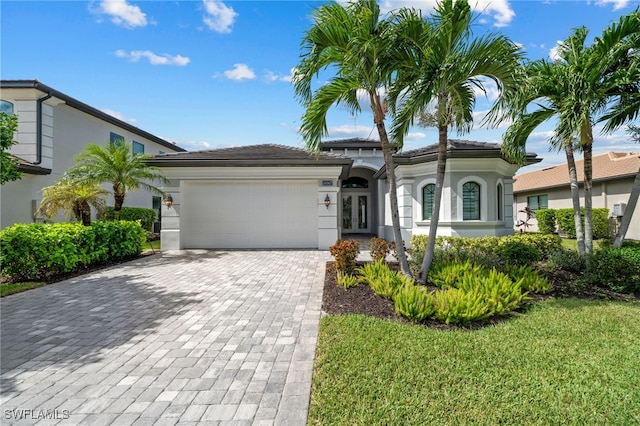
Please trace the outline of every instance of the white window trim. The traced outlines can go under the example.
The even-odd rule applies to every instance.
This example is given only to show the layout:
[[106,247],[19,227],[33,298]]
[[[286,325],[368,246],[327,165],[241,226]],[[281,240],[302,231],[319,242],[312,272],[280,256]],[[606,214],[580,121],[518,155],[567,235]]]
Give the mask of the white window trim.
[[[414,210],[416,213],[414,220],[415,223],[419,222],[428,223],[431,221],[423,219],[423,189],[426,185],[431,184],[436,184],[436,178],[426,178],[418,183],[416,186],[417,190],[416,195],[416,206]],[[442,217],[442,204],[441,202],[440,215],[440,220]],[[443,187],[443,192],[442,196],[445,196]]]
[[[467,176],[460,180],[457,185],[457,208],[456,217],[458,221],[471,222],[488,221],[488,209],[487,200],[488,202],[487,191],[488,185],[484,179],[477,176]],[[480,220],[463,220],[463,185],[469,182],[475,182],[480,185]]]

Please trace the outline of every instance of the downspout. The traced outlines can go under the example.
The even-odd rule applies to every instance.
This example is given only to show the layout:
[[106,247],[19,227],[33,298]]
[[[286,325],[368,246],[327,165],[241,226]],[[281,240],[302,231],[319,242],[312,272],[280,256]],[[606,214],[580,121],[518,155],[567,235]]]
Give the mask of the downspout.
[[37,99],[36,123],[37,129],[36,138],[37,136],[36,155],[36,161],[32,164],[38,165],[42,162],[42,121],[42,104],[47,100],[53,96],[49,91],[46,95],[41,98]]

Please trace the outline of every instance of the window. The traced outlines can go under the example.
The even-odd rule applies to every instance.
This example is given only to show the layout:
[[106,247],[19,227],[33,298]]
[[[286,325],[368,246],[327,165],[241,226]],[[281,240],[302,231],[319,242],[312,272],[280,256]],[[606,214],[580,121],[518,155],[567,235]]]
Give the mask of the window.
[[5,114],[11,115],[13,114],[14,108],[13,103],[4,100],[0,100],[0,112],[7,113]]
[[360,177],[351,177],[346,180],[343,181],[341,187],[345,189],[363,189],[368,188],[368,180],[364,178]]
[[124,137],[115,133],[111,132],[110,135],[110,143],[115,145],[118,146],[123,146],[125,142],[125,141]]
[[159,149],[159,154],[162,155],[162,154],[166,154],[164,151],[160,150]]
[[159,221],[161,216],[162,197],[156,196],[152,196],[152,209],[156,211],[156,220]]
[[528,206],[531,210],[532,214],[531,218],[535,218],[535,211],[542,209],[548,209],[548,195],[546,194],[544,195],[528,196],[527,199]]
[[468,182],[463,185],[463,220],[480,220],[480,185],[475,182]]
[[422,192],[423,220],[431,220],[433,211],[434,198],[435,190],[435,184],[428,184],[423,187]]
[[499,183],[496,188],[497,194],[496,193],[497,207],[497,220],[500,221],[504,220],[503,213],[503,188],[502,184]]
[[132,150],[133,154],[144,154],[144,145],[141,143],[134,141],[133,140],[132,146]]

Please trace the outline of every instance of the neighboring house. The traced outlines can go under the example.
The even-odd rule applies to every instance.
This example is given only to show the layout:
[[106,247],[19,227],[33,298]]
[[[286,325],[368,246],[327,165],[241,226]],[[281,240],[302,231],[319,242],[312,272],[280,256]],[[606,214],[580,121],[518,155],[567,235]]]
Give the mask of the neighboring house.
[[[614,223],[619,224],[624,213],[634,179],[640,168],[640,153],[622,152],[609,152],[593,156],[593,185],[592,196],[594,208],[608,208]],[[540,209],[549,208],[555,209],[566,208],[572,208],[572,203],[569,183],[568,164],[565,163],[551,167],[522,174],[515,176],[514,193],[516,202],[515,207],[519,220],[526,220],[526,214],[519,212],[527,206],[534,212]],[[626,238],[640,240],[640,203],[637,203]],[[583,180],[584,160],[577,160],[576,165],[580,188],[581,199],[583,199]],[[530,219],[526,231],[538,232],[536,217]]]
[[[326,249],[338,239],[353,234],[374,234],[389,240],[393,239],[385,171],[380,142],[360,139],[324,142],[320,154],[311,154],[302,149],[275,145],[259,145],[157,156],[148,162],[159,167],[175,185],[164,190],[172,196],[173,205],[163,207],[162,250],[192,248],[311,248]],[[499,145],[468,141],[449,140],[448,160],[440,219],[439,235],[469,236],[507,235],[514,233],[512,178],[518,167],[502,158]],[[437,144],[395,155],[400,216],[403,238],[409,246],[411,235],[428,233],[435,183]],[[540,160],[534,154],[527,155],[529,165]]]
[[[0,85],[0,99],[1,111],[18,115],[18,129],[15,135],[16,144],[12,146],[10,153],[20,160],[20,170],[24,172],[21,180],[5,183],[0,190],[0,228],[19,223],[29,223],[42,218],[35,218],[34,214],[42,197],[42,188],[53,184],[73,164],[72,160],[88,143],[103,144],[119,141],[131,142],[134,152],[156,155],[164,153],[181,152],[185,150],[172,143],[153,135],[90,106],[35,80],[1,80]],[[128,194],[124,205],[160,209],[161,197],[143,190]],[[113,198],[106,200],[112,206]]]

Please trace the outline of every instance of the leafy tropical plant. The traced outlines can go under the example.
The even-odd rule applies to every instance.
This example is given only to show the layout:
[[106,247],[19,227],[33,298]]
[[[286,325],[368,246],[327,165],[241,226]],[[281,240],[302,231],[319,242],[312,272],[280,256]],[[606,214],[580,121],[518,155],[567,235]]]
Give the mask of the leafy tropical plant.
[[356,286],[360,283],[358,277],[350,274],[344,273],[340,271],[337,271],[337,275],[336,276],[338,285],[342,286],[344,289],[348,289]]
[[426,288],[422,286],[412,285],[407,285],[395,293],[394,302],[395,312],[413,321],[421,322],[433,316],[435,312],[434,299],[433,294],[427,292]]
[[110,194],[106,191],[101,189],[99,184],[95,183],[81,183],[63,177],[52,186],[44,187],[42,190],[43,197],[36,214],[40,214],[50,220],[61,210],[72,218],[81,222],[86,226],[91,225],[91,206],[95,208],[100,217],[106,209],[106,203],[104,197]]
[[[438,222],[446,165],[449,127],[454,128],[460,133],[469,133],[473,124],[473,110],[478,89],[486,93],[487,81],[495,83],[500,93],[515,90],[520,79],[518,73],[523,53],[517,45],[501,34],[491,34],[475,37],[472,31],[473,16],[469,2],[462,0],[442,0],[436,7],[434,13],[429,19],[424,19],[417,11],[405,9],[398,14],[398,23],[395,27],[397,35],[397,48],[393,49],[396,78],[390,89],[390,103],[395,113],[391,133],[392,139],[400,145],[417,117],[427,112],[431,114],[439,135],[435,191],[432,217],[428,234],[433,236],[437,235]],[[429,239],[427,245],[420,275],[420,281],[425,283],[433,258],[436,239]]]
[[335,244],[330,247],[330,253],[335,259],[334,267],[337,272],[341,272],[344,274],[351,274],[354,272],[356,265],[356,259],[360,251],[359,242],[355,240],[337,240]]
[[156,167],[148,165],[144,160],[151,156],[144,154],[133,154],[131,144],[108,143],[105,147],[90,143],[74,160],[75,164],[68,172],[69,177],[76,182],[83,184],[100,184],[107,183],[111,184],[114,201],[114,215],[117,221],[126,196],[129,191],[142,188],[161,195],[163,191],[151,183],[157,181],[166,183],[168,181]]
[[18,126],[18,119],[17,115],[13,114],[10,115],[0,111],[0,184],[20,179],[22,174],[18,169],[19,161],[7,152],[13,144],[17,143],[13,138]]
[[[302,40],[301,60],[296,69],[294,80],[295,93],[305,110],[300,130],[308,150],[315,151],[321,150],[321,137],[327,134],[327,114],[332,105],[344,105],[353,115],[361,111],[360,96],[364,95],[370,103],[381,144],[387,176],[392,224],[398,259],[402,273],[410,275],[401,235],[393,157],[394,151],[402,148],[402,141],[398,140],[391,144],[384,123],[387,107],[383,94],[391,78],[393,66],[390,56],[393,50],[392,25],[390,21],[381,18],[380,7],[375,0],[359,0],[345,4],[334,2],[320,6],[313,13],[313,25],[305,34]],[[329,70],[336,73],[314,91],[311,84],[322,70]]]

